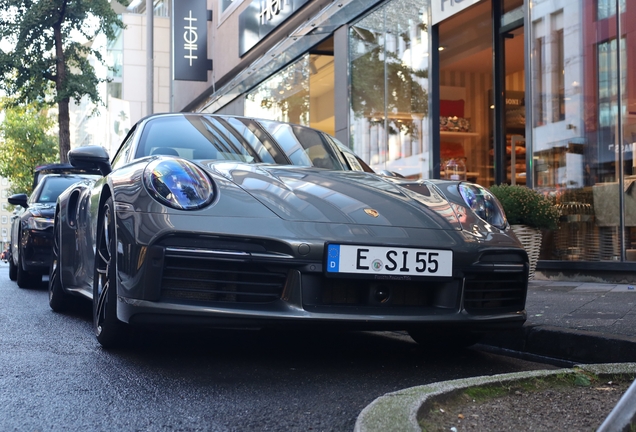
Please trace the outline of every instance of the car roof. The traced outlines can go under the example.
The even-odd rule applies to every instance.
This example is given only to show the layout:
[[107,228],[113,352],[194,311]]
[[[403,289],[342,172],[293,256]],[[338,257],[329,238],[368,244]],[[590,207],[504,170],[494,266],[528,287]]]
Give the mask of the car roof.
[[53,174],[75,174],[79,175],[86,174],[90,174],[101,175],[98,169],[89,169],[79,168],[75,167],[70,164],[66,163],[58,163],[54,164],[41,165],[35,168],[34,171],[33,185],[32,186],[34,190],[44,175]]

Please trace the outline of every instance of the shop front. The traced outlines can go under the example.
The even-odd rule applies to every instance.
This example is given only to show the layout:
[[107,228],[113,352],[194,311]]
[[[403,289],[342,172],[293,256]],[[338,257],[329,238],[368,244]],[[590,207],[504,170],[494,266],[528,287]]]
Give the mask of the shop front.
[[215,76],[216,83],[186,109],[262,117],[302,124],[328,132],[353,149],[375,170],[388,170],[413,179],[457,176],[456,166],[462,166],[461,177],[487,186],[503,183],[527,185],[552,198],[562,211],[561,228],[545,234],[538,271],[547,274],[597,274],[603,279],[622,278],[636,269],[636,174],[633,146],[636,141],[636,74],[630,73],[636,64],[636,5],[622,0],[564,0],[548,2],[536,0],[417,0],[314,2],[244,0],[213,27],[214,63],[228,62],[220,43],[233,45],[238,55]]

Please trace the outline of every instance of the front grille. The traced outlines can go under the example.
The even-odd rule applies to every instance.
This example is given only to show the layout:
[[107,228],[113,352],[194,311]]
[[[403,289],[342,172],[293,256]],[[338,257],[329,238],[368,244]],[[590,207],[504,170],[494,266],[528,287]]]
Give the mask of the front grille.
[[326,279],[322,294],[321,303],[324,305],[377,305],[382,303],[382,293],[386,293],[387,298],[384,303],[389,303],[393,306],[430,306],[430,297],[431,291],[424,288],[422,283],[394,283],[384,284],[370,283],[366,281],[332,280]]
[[[516,263],[511,266],[509,261],[498,264],[494,262],[492,267],[485,271],[467,271],[465,275],[464,306],[467,312],[474,314],[487,314],[519,311],[524,309],[527,292],[528,268],[527,264]],[[481,261],[491,263],[492,259]]]
[[161,300],[184,300],[206,302],[267,303],[280,299],[285,282],[287,271],[279,268],[275,269],[256,263],[244,261],[230,261],[211,258],[184,257],[165,255],[161,292]]
[[459,297],[459,280],[418,280],[412,281],[396,280],[350,279],[330,278],[320,275],[303,274],[302,283],[303,305],[311,310],[327,311],[337,309],[323,309],[327,308],[337,308],[341,313],[348,309],[353,313],[359,313],[366,309],[381,309],[383,313],[403,313],[408,309],[430,310],[437,309],[445,313],[451,310],[457,310]]

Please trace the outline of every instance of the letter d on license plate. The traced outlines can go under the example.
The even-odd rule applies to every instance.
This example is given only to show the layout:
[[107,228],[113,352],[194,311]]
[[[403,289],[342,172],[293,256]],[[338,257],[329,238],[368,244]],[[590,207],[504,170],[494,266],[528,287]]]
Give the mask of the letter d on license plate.
[[327,244],[326,273],[369,274],[448,277],[452,276],[452,251],[447,250],[371,246]]

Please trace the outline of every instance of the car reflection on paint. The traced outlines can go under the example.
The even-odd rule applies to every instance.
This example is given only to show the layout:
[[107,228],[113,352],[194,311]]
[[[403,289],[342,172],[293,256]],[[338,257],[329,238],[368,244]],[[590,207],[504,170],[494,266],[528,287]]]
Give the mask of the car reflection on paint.
[[419,343],[473,344],[483,332],[518,327],[525,321],[528,256],[512,233],[498,202],[486,189],[473,183],[439,180],[415,180],[376,174],[352,151],[327,134],[297,125],[242,117],[181,113],[154,115],[141,120],[131,130],[111,162],[102,147],[80,147],[69,152],[69,159],[76,167],[100,169],[102,178],[76,184],[61,194],[56,205],[52,263],[49,278],[50,307],[59,312],[70,308],[75,295],[92,301],[94,330],[99,343],[110,348],[123,342],[130,326],[174,325],[275,328],[310,325],[341,329],[406,330]]

